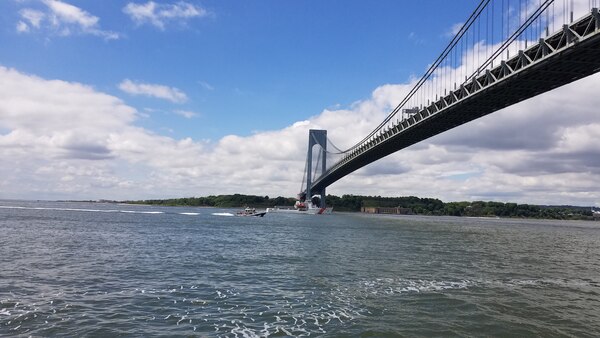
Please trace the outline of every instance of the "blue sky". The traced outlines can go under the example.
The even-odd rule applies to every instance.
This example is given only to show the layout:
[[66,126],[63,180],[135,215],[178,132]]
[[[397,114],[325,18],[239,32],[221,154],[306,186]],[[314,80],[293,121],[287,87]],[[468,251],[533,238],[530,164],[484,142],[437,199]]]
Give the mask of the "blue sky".
[[[347,105],[369,96],[372,90],[382,84],[403,81],[412,75],[418,76],[440,51],[450,37],[446,34],[452,25],[463,20],[476,5],[476,1],[428,1],[422,2],[400,1],[262,1],[258,2],[216,1],[188,2],[206,11],[206,15],[164,21],[163,27],[147,23],[137,23],[123,11],[126,1],[72,1],[66,2],[98,18],[98,29],[118,34],[120,38],[108,40],[78,31],[64,37],[46,27],[18,34],[14,26],[22,19],[20,13],[26,8],[47,11],[47,5],[40,1],[8,1],[0,2],[2,44],[0,61],[4,66],[51,79],[55,78],[88,84],[100,91],[121,97],[139,110],[152,109],[150,118],[139,121],[140,125],[160,133],[169,133],[173,136],[216,139],[228,134],[248,135],[254,131],[275,129],[320,113],[324,108]],[[133,97],[119,90],[118,84],[125,79],[176,88],[186,94],[188,100],[181,104],[145,97]],[[172,109],[198,113],[198,118],[189,119],[173,116]],[[165,1],[156,4],[170,4]]]
[[[0,199],[147,199],[233,193],[291,197],[300,191],[309,129],[327,129],[329,138],[339,147],[349,147],[371,132],[402,99],[451,38],[451,32],[468,17],[479,1],[470,0],[378,1],[166,1],[1,0],[0,5],[0,173]],[[328,187],[329,194],[436,197],[445,201],[490,200],[545,204],[600,205],[600,161],[599,75],[595,75],[507,108],[396,153],[359,170]],[[589,0],[575,0],[579,16],[588,11]],[[485,51],[486,41],[479,42]]]

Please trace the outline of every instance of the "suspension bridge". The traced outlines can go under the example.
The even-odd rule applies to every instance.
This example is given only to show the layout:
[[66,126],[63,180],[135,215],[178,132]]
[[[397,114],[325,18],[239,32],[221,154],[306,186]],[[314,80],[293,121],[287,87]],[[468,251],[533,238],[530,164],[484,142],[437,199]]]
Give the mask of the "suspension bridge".
[[326,130],[309,130],[308,150],[303,180],[299,196],[301,200],[318,195],[319,199],[315,201],[318,206],[325,207],[325,191],[328,186],[354,171],[386,156],[438,134],[527,99],[593,74],[600,70],[600,14],[598,8],[600,0],[482,0],[446,47],[406,96],[374,130],[350,148],[341,150],[328,139]]

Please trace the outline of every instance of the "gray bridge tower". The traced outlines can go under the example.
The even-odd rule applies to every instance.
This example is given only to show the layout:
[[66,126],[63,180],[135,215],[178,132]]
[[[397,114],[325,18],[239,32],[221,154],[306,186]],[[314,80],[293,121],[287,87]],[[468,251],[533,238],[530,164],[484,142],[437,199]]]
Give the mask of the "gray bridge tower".
[[306,199],[311,200],[312,196],[318,194],[320,195],[320,203],[319,207],[323,208],[326,206],[325,199],[325,186],[319,191],[311,191],[312,179],[313,157],[313,147],[318,144],[322,149],[317,156],[317,166],[321,166],[321,175],[326,171],[326,161],[327,139],[327,130],[320,130],[310,129],[309,134],[306,173]]

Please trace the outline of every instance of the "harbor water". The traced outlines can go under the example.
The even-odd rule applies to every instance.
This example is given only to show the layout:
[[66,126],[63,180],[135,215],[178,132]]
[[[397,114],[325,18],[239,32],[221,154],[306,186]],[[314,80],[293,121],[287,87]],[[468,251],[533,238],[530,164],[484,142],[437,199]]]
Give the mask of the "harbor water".
[[600,336],[600,222],[373,215],[336,213],[328,215],[268,214],[264,217],[235,217],[233,209],[166,207],[93,203],[0,201],[0,336],[46,337],[111,336],[265,337],[270,336],[408,336]]

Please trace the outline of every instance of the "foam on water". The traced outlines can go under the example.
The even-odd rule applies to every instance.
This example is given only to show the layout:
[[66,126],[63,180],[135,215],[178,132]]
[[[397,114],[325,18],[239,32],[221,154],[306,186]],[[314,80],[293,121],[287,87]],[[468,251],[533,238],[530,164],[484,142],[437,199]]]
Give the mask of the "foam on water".
[[124,213],[141,214],[164,214],[164,212],[160,211],[139,211],[125,210],[121,210],[118,212]]
[[384,294],[404,294],[411,293],[434,292],[442,292],[448,290],[465,289],[478,283],[473,281],[463,280],[454,281],[422,280],[420,279],[416,280],[397,278],[378,278],[378,279],[363,281],[360,284],[364,291],[368,293],[375,294],[381,293]]
[[[142,211],[128,210],[106,209],[97,209],[75,208],[68,208],[46,207],[35,207],[13,206],[1,206],[0,204],[0,208],[5,209],[37,210],[60,211],[88,212],[97,213],[122,213],[145,214],[162,214],[166,213],[162,211]],[[194,214],[199,215],[196,213],[189,213]]]
[[217,213],[211,213],[211,215],[218,216],[227,216],[227,217],[231,216],[235,216],[234,214],[230,213],[223,213],[219,212]]
[[390,295],[394,294],[433,293],[440,293],[477,288],[526,288],[530,287],[543,288],[552,288],[556,287],[573,288],[593,288],[600,287],[600,282],[566,279],[520,279],[498,280],[433,280],[390,278],[378,278],[372,280],[360,281],[360,288],[366,293],[375,295],[380,294]]
[[189,215],[191,216],[200,215],[200,213],[190,212],[183,212],[178,214],[185,215]]
[[99,212],[110,213],[119,212],[119,210],[94,209],[64,208],[41,207],[34,207],[12,206],[0,206],[0,208],[5,209],[12,209],[35,210],[43,210],[62,211],[66,211],[89,212]]
[[[111,303],[118,299],[127,299],[128,304],[146,304],[145,311],[128,311],[122,307],[120,315],[128,318],[132,322],[159,322],[164,325],[195,331],[208,332],[213,331],[216,335],[254,337],[265,337],[273,335],[302,336],[323,334],[330,329],[348,324],[357,318],[365,316],[366,310],[357,305],[353,305],[351,300],[341,296],[339,290],[331,290],[330,292],[298,291],[289,296],[279,295],[269,299],[263,303],[247,301],[253,296],[236,289],[212,289],[195,285],[181,285],[162,289],[131,289],[107,291],[93,290],[22,296],[14,295],[11,299],[0,299],[0,327],[9,328],[21,334],[28,333],[34,327],[31,333],[43,335],[55,324],[67,321],[84,322],[86,315],[83,311],[91,304]],[[96,317],[108,318],[114,315],[114,309],[104,309],[100,306],[96,310]]]
[[568,288],[600,288],[600,282],[596,281],[585,280],[581,280],[548,278],[542,278],[538,279],[511,279],[507,281],[500,283],[496,281],[487,282],[486,284],[494,285],[509,288],[522,288],[527,287],[546,288],[544,287],[553,288],[557,287]]

